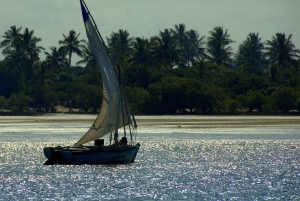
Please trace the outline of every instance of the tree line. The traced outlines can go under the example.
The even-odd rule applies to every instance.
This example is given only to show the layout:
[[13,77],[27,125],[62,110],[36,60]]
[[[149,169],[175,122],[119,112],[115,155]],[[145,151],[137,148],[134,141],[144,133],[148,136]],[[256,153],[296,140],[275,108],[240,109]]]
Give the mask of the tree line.
[[[114,66],[119,65],[122,70],[122,82],[133,109],[136,114],[215,113],[238,113],[255,112],[268,114],[273,113],[285,113],[295,111],[300,111],[300,78],[299,74],[300,52],[292,42],[292,36],[281,33],[274,34],[270,40],[263,41],[258,33],[253,32],[248,34],[246,38],[234,53],[230,45],[236,42],[230,38],[229,30],[219,27],[212,28],[207,37],[201,35],[194,29],[187,30],[185,24],[178,24],[172,29],[165,29],[149,39],[141,37],[130,37],[128,31],[120,29],[106,38],[107,51]],[[62,34],[62,40],[58,41],[58,46],[50,47],[50,51],[46,51],[44,47],[38,45],[41,39],[35,36],[33,30],[19,28],[12,25],[3,35],[0,47],[4,58],[0,63],[0,109],[10,111],[14,113],[55,112],[55,106],[61,105],[71,108],[79,108],[81,112],[97,112],[101,106],[102,96],[102,85],[100,73],[89,43],[81,38],[75,30],[70,30],[68,34]],[[75,65],[71,65],[74,54],[78,55],[81,59]],[[39,57],[42,53],[46,54],[44,60]]]

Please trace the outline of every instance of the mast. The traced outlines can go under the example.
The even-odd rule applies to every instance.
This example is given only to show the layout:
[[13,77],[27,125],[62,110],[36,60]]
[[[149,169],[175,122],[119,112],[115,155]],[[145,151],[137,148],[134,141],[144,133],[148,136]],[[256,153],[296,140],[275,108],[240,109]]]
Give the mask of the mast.
[[[120,91],[121,93],[121,104],[122,112],[121,110],[122,114],[122,120],[124,124],[125,121],[124,116],[124,112],[123,107],[124,109],[123,100],[125,103],[125,108],[127,113],[126,99],[125,101],[125,99],[123,91],[121,76],[121,70],[119,65],[117,65],[117,71]],[[124,125],[124,137],[126,137],[126,130]],[[128,116],[128,113],[127,114]]]

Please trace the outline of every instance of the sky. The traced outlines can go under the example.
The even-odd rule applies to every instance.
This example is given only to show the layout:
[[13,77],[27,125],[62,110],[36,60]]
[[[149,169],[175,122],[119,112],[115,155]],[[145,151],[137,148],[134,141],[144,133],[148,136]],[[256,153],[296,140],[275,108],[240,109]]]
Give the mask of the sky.
[[[220,26],[228,30],[231,39],[237,42],[231,45],[235,53],[239,45],[246,39],[248,34],[252,32],[258,33],[262,41],[271,40],[272,36],[279,32],[288,35],[293,34],[292,40],[298,50],[300,47],[300,0],[192,0],[85,0],[103,38],[109,37],[112,32],[116,32],[120,29],[127,30],[131,37],[141,37],[148,38],[158,35],[159,31],[166,29],[174,29],[174,26],[184,22],[187,30],[194,29],[202,36],[208,37],[210,32],[215,26]],[[72,29],[79,33],[81,39],[87,39],[84,27],[81,13],[79,0],[1,0],[0,7],[0,37],[14,25],[18,27],[22,27],[22,32],[26,27],[30,30],[34,30],[34,35],[42,39],[39,45],[43,46],[49,53],[52,46],[59,46],[58,41],[63,39],[63,34],[67,35],[70,30]],[[40,54],[42,59],[45,54]],[[2,53],[0,59],[4,59]],[[80,58],[75,58],[73,62]]]

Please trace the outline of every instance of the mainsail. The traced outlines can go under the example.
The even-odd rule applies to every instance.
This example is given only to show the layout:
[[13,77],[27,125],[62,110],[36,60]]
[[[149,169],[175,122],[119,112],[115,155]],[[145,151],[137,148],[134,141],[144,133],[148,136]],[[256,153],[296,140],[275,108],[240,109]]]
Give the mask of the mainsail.
[[130,111],[128,105],[125,100],[126,99],[121,91],[122,90],[117,78],[116,73],[111,63],[108,55],[105,48],[104,43],[91,18],[83,4],[82,0],[80,0],[82,13],[87,35],[89,41],[92,47],[93,52],[99,65],[103,83],[103,97],[101,109],[99,114],[95,121],[91,127],[88,131],[74,146],[78,146],[83,144],[100,138],[123,127],[132,123]]

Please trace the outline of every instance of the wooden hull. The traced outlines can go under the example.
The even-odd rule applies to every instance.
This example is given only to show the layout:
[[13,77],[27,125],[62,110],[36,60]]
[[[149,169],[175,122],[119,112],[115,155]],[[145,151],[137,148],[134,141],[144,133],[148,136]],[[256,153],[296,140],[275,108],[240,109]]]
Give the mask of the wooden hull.
[[123,146],[119,147],[109,146],[104,146],[100,147],[94,146],[70,147],[44,147],[44,156],[48,159],[43,165],[66,164],[74,164],[78,165],[85,164],[113,164],[126,163],[130,163],[134,162],[136,156],[140,146],[139,144],[132,146]]

